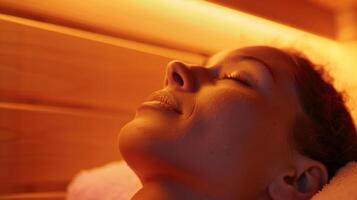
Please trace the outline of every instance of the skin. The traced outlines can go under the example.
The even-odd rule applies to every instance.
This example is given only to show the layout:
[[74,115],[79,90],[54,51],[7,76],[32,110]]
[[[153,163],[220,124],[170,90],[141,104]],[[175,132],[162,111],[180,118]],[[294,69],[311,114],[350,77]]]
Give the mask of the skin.
[[[190,199],[195,200],[204,199],[209,200],[256,199],[268,199],[267,187],[283,170],[291,168],[293,164],[294,150],[291,145],[289,137],[291,133],[293,120],[301,111],[293,81],[294,77],[293,62],[282,52],[274,48],[258,46],[222,52],[210,58],[204,66],[191,65],[179,62],[169,62],[164,89],[175,96],[182,108],[182,114],[159,108],[142,107],[137,110],[135,118],[123,127],[119,135],[119,145],[123,158],[135,172],[141,180],[143,187],[132,199],[159,200]],[[237,73],[240,80],[226,79],[223,75]],[[182,87],[172,73],[177,72],[185,83]]]

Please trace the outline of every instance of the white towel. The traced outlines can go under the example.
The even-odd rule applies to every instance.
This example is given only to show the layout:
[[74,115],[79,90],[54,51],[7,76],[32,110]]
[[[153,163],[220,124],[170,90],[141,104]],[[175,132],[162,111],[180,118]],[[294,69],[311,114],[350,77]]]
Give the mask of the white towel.
[[83,171],[76,175],[73,180],[68,187],[67,194],[67,200],[130,200],[133,195],[141,188],[141,184],[139,180],[132,170],[128,167],[126,163],[122,161],[114,162],[101,167]]
[[357,162],[350,162],[344,167],[339,170],[335,177],[331,180],[329,184],[325,185],[322,190],[313,197],[312,200],[357,200]]
[[[132,170],[123,161],[119,161],[104,166],[89,170],[84,171],[79,173],[68,187],[67,200],[129,200],[141,187],[141,183]],[[352,162],[347,165],[338,171],[337,175],[318,193],[311,200],[357,200],[357,162]]]

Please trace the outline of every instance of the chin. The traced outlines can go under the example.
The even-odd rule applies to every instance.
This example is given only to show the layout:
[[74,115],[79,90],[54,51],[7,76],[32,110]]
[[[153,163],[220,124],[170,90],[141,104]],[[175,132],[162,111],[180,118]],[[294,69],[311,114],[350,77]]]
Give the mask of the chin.
[[172,147],[168,134],[167,130],[171,129],[167,124],[162,122],[162,120],[158,119],[142,117],[139,117],[134,119],[128,123],[120,130],[119,137],[119,147],[122,157],[141,179],[152,176],[156,173],[161,171],[165,171],[165,162],[170,158],[175,157],[172,155],[170,155]]

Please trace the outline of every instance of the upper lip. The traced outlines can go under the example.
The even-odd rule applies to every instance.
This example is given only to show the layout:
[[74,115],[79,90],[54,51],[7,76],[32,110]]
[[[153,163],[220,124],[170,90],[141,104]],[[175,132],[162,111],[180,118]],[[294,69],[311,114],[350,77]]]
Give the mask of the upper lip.
[[168,91],[164,90],[160,90],[153,93],[148,97],[147,101],[158,101],[166,105],[170,108],[176,112],[180,114],[182,114],[182,112],[179,104],[177,100],[174,96],[173,94]]

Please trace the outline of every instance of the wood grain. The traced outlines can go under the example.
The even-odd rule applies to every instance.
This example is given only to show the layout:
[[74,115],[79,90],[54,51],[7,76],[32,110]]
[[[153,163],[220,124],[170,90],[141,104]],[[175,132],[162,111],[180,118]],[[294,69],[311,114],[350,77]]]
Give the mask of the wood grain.
[[328,37],[332,39],[337,39],[338,28],[336,21],[336,14],[334,10],[328,9],[324,6],[318,4],[312,1],[306,0],[290,0],[287,2],[283,2],[279,0],[254,1],[248,0],[209,0],[215,3],[219,4],[259,16],[280,23],[303,30],[314,33],[321,36]]
[[[93,0],[81,1],[61,0],[63,1],[51,0],[44,1],[28,0],[24,1],[2,0],[0,3],[0,12],[7,13],[14,15],[77,28],[85,30],[95,31],[104,34],[140,40],[165,46],[169,46],[182,49],[191,50],[196,47],[197,52],[208,53],[202,47],[209,44],[200,44],[199,39],[204,40],[198,29],[203,28],[200,26],[191,26],[190,33],[196,35],[196,39],[186,40],[187,36],[183,37],[180,26],[188,26],[183,22],[186,16],[191,15],[190,10],[191,8],[180,3],[163,1],[145,1],[140,3],[133,1],[99,1]],[[211,0],[212,2],[230,7],[240,11],[246,12],[298,28],[299,29],[336,39],[337,29],[334,11],[312,1],[306,0],[291,0],[288,2],[282,2],[278,0],[255,1],[245,0]],[[212,39],[216,38],[211,30],[205,28],[203,32],[206,32],[205,37]],[[167,9],[174,10],[169,7],[174,6],[182,13],[179,17],[171,12],[163,9]],[[206,7],[205,3],[200,2],[202,9]],[[141,23],[144,18],[147,23]],[[160,7],[163,3],[167,6]],[[199,20],[203,22],[204,17]],[[198,8],[195,12],[199,12]]]
[[[71,178],[82,169],[91,168],[120,158],[117,146],[117,135],[123,124],[132,118],[136,107],[153,91],[161,88],[166,65],[173,58],[190,60],[188,54],[161,48],[149,47],[144,44],[125,41],[92,33],[84,32],[57,26],[20,19],[13,21],[0,16],[0,195],[21,193],[65,191],[67,185]],[[192,54],[194,59],[201,58]]]
[[24,193],[9,195],[3,196],[1,197],[0,195],[0,200],[65,200],[66,194],[63,192],[48,192],[44,193]]
[[1,101],[41,104],[48,104],[52,105],[91,108],[101,110],[116,110],[132,108],[150,92],[161,87],[166,63],[171,59],[138,51],[70,36],[63,34],[11,23],[4,21],[0,21],[0,85]]
[[68,113],[43,112],[40,110],[28,110],[5,108],[0,108],[0,193],[25,192],[37,192],[65,190],[67,184],[74,174],[79,172],[80,169],[94,167],[111,161],[120,159],[119,152],[117,146],[117,135],[121,127],[125,122],[129,121],[132,115],[125,113],[110,116],[100,115],[85,116],[80,114]]

